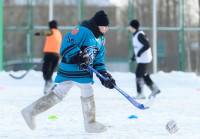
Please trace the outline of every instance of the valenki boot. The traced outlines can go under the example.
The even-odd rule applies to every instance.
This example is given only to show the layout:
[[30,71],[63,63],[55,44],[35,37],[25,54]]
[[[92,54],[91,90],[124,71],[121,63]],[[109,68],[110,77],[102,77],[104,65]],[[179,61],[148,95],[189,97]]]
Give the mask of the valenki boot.
[[95,107],[94,96],[92,96],[88,98],[83,98],[81,97],[82,106],[84,121],[85,130],[90,133],[99,133],[103,132],[107,130],[107,127],[104,125],[96,121],[96,116]]
[[38,114],[43,112],[47,110],[61,101],[62,99],[57,96],[52,90],[50,93],[40,98],[28,106],[23,109],[22,109],[21,113],[23,117],[30,129],[34,130],[36,127],[36,115],[38,115]]

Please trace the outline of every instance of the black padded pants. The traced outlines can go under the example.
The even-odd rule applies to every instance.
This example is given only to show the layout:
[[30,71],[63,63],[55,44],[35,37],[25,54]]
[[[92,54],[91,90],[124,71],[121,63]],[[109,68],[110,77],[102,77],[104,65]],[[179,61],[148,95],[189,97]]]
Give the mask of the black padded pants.
[[43,59],[44,61],[42,69],[43,75],[43,77],[45,81],[50,80],[51,80],[52,75],[58,63],[59,59],[59,55],[54,53],[45,53]]

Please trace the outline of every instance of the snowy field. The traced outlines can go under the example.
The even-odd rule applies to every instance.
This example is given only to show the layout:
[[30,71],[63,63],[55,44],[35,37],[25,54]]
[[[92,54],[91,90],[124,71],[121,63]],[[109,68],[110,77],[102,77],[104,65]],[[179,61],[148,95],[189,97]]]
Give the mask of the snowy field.
[[[35,131],[30,130],[23,119],[20,112],[22,108],[28,105],[43,95],[43,87],[44,83],[41,72],[32,71],[22,79],[18,80],[14,79],[9,76],[9,72],[0,72],[0,139],[63,139],[130,139],[182,139],[200,139],[200,77],[195,75],[194,73],[186,73],[173,71],[169,73],[159,72],[150,76],[160,88],[162,92],[158,95],[151,108],[144,110],[137,109],[117,91],[104,88],[96,76],[94,86],[96,105],[96,112],[97,120],[107,125],[108,129],[106,132],[97,134],[90,134],[85,131],[83,125],[83,119],[80,98],[80,90],[75,85],[70,91],[63,101],[45,112],[37,116],[37,127]],[[111,72],[119,88],[120,88],[131,96],[135,95],[135,75],[131,73]],[[179,126],[179,131],[173,135],[168,133],[165,128],[166,123],[171,120],[175,120]],[[23,74],[26,71],[22,71],[18,72],[11,72],[12,74],[19,75]],[[145,86],[145,93],[147,97],[150,93],[150,90]],[[49,119],[49,117],[54,115],[59,119]],[[132,115],[138,116],[138,118],[128,119]],[[148,99],[140,101],[141,103],[145,103]],[[56,73],[54,73],[55,78]]]

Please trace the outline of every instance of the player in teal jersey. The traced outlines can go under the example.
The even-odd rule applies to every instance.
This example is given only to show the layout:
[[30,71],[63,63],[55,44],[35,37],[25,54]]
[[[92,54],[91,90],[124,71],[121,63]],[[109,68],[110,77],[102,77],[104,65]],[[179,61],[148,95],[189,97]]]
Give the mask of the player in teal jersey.
[[93,133],[97,133],[102,132],[107,130],[106,126],[96,121],[96,117],[94,95],[92,85],[94,81],[92,71],[88,70],[88,66],[90,65],[104,76],[107,80],[105,81],[100,78],[102,85],[110,89],[113,89],[115,85],[115,81],[112,77],[107,71],[104,64],[105,48],[105,41],[104,34],[108,31],[109,21],[107,14],[102,10],[97,12],[90,20],[86,20],[82,22],[81,26],[75,28],[70,32],[66,35],[62,42],[60,50],[60,54],[62,57],[61,63],[55,80],[58,84],[50,93],[44,96],[37,100],[33,103],[22,110],[22,114],[27,124],[31,129],[35,129],[36,127],[35,121],[36,115],[45,111],[59,102],[66,96],[72,86],[77,85],[81,90],[81,98],[83,113],[85,129],[88,132]]

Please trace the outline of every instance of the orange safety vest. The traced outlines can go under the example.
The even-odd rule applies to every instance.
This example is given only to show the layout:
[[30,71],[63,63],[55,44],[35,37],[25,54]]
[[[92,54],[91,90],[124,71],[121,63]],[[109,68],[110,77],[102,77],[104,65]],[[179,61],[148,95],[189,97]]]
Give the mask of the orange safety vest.
[[44,52],[48,52],[57,53],[59,54],[60,49],[62,41],[62,36],[59,30],[57,29],[53,29],[55,28],[51,29],[53,33],[52,35],[48,36],[46,36],[46,40],[45,45],[43,51]]

